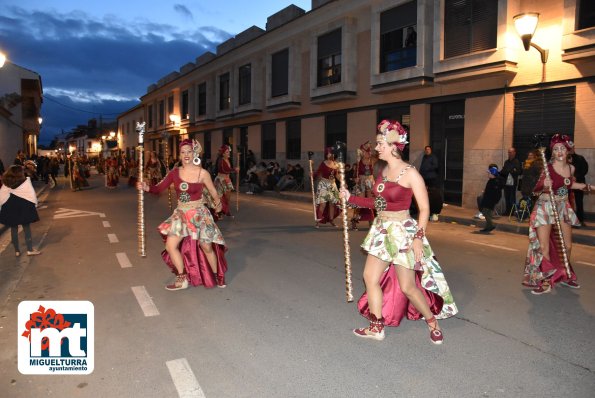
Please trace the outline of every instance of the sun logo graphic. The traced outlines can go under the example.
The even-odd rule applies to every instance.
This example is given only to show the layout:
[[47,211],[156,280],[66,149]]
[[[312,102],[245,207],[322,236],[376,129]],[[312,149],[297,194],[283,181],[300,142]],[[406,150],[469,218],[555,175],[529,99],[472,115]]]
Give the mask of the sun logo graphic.
[[90,374],[94,367],[94,305],[88,301],[22,301],[18,307],[18,370],[23,374]]

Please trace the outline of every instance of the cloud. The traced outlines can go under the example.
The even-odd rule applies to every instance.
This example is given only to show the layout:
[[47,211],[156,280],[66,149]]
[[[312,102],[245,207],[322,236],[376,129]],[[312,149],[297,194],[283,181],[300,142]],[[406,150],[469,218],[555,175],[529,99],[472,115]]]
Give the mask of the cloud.
[[[46,93],[68,103],[81,105],[92,104],[99,109],[108,109],[119,114],[138,102],[130,100],[145,95],[147,87],[172,71],[193,60],[206,51],[215,51],[216,46],[229,38],[231,34],[213,26],[196,27],[191,24],[176,26],[141,19],[130,22],[113,15],[107,15],[101,18],[92,17],[81,11],[67,13],[31,11],[18,7],[7,7],[0,16],[0,42],[10,61],[39,73]],[[55,104],[50,106],[50,101],[44,101],[42,112],[44,123],[43,134],[58,127],[68,129],[77,124],[86,124],[85,113],[78,113],[78,122],[64,126],[64,117],[54,114],[61,109]],[[175,8],[177,12],[187,11],[186,15],[193,15],[186,7],[176,4]],[[47,141],[47,137],[42,137],[41,141]]]
[[190,20],[194,20],[192,12],[185,6],[181,4],[175,4],[173,7],[175,11],[184,17],[189,19]]

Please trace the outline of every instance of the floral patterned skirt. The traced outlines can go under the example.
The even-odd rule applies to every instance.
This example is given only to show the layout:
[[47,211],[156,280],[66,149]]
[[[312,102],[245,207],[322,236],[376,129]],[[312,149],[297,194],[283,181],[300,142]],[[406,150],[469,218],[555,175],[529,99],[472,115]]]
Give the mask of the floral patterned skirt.
[[[551,228],[549,247],[550,261],[544,258],[537,234],[537,228],[546,225],[555,225],[552,201],[539,199],[536,203],[530,217],[529,224],[529,244],[526,258],[522,285],[529,287],[539,287],[544,279],[551,279],[552,283],[577,279],[571,266],[571,278],[567,278],[557,245],[555,236],[556,232],[555,227]],[[558,213],[561,217],[562,222],[575,226],[581,225],[579,220],[567,200],[555,201]]]
[[214,185],[216,189],[219,196],[223,196],[226,192],[230,192],[234,191],[234,188],[230,178],[224,178],[220,176],[216,176],[214,181]]
[[317,205],[323,203],[330,202],[336,204],[339,202],[339,192],[335,180],[331,180],[323,178],[321,178],[318,183],[315,201]]
[[[380,217],[376,217],[369,232],[361,246],[369,254],[396,266],[401,266],[415,271],[419,276],[419,285],[430,294],[437,296],[437,301],[442,301],[442,305],[435,313],[436,317],[440,319],[451,317],[456,314],[458,310],[442,270],[426,237],[423,238],[423,257],[421,261],[416,263],[412,245],[417,228],[417,222],[411,218],[407,218],[402,221],[384,219]],[[390,286],[386,289],[394,288]],[[382,290],[386,292],[384,286]]]
[[171,216],[157,227],[159,231],[164,236],[192,237],[191,239],[203,242],[225,245],[225,242],[219,229],[214,221],[210,212],[203,204],[197,201],[198,205],[191,205],[180,203]]

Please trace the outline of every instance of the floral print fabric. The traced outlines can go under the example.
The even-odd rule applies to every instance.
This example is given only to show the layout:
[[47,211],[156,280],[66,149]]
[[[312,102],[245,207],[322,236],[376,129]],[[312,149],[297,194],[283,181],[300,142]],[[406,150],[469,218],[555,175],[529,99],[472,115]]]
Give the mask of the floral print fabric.
[[441,268],[426,237],[423,238],[423,257],[421,262],[416,263],[412,246],[414,236],[417,230],[417,222],[410,218],[403,221],[383,220],[377,216],[369,232],[361,246],[365,251],[381,260],[417,271],[422,272],[421,283],[424,288],[440,296],[444,302],[441,312],[435,317],[442,319],[450,317],[456,314],[458,310]]
[[184,237],[189,236],[194,240],[207,243],[213,243],[225,245],[225,242],[221,233],[214,221],[209,210],[205,206],[201,205],[195,208],[188,208],[188,209],[177,207],[171,216],[157,227],[159,231],[163,236],[175,236]]
[[339,202],[339,192],[335,180],[330,180],[325,178],[321,178],[318,183],[317,188],[316,198],[315,200],[317,205],[323,203],[330,202],[336,204]]

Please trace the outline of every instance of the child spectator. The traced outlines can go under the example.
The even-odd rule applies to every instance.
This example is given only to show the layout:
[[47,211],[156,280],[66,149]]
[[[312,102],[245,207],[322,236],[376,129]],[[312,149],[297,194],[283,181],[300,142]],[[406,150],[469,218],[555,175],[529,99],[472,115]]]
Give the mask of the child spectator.
[[488,168],[488,179],[479,206],[483,215],[485,216],[486,223],[485,227],[478,232],[484,233],[488,233],[495,229],[493,222],[493,212],[496,205],[501,199],[503,185],[499,175],[498,166],[495,164],[490,164]]

